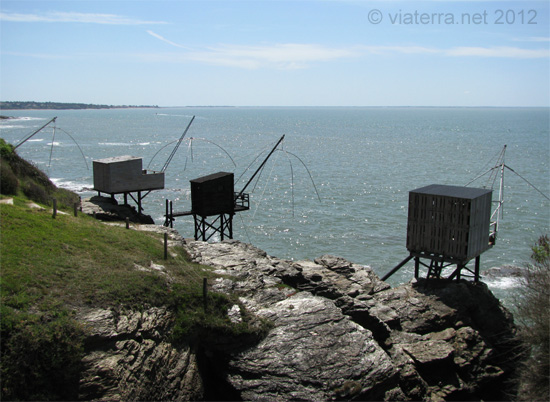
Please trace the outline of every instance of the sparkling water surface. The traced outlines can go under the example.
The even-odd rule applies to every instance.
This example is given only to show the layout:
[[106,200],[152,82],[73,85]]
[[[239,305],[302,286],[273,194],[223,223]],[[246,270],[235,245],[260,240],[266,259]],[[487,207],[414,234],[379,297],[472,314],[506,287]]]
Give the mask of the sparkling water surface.
[[[529,262],[530,248],[541,235],[550,233],[550,202],[533,187],[546,195],[550,194],[550,154],[549,109],[545,108],[269,108],[203,108],[113,109],[107,110],[2,110],[0,114],[21,117],[0,122],[0,136],[14,145],[57,115],[56,130],[49,126],[19,148],[18,153],[45,171],[55,183],[80,193],[83,198],[93,194],[92,160],[124,155],[143,157],[143,168],[160,170],[192,117],[196,117],[179,149],[166,171],[166,188],[149,194],[144,200],[144,209],[159,225],[164,221],[165,199],[172,200],[176,210],[190,210],[190,180],[219,171],[235,172],[236,192],[242,188],[279,138],[284,134],[284,142],[249,186],[251,209],[234,217],[234,238],[251,243],[277,257],[298,260],[315,258],[325,254],[334,254],[371,267],[382,276],[407,256],[406,233],[409,191],[430,184],[464,185],[494,167],[497,157],[507,144],[505,164],[514,170],[505,169],[504,206],[496,245],[481,256],[481,272],[494,267],[509,265],[522,266]],[[495,294],[506,302],[515,288],[515,281],[485,279]],[[394,285],[410,281],[414,268],[411,261],[387,281]],[[193,218],[177,218],[174,226],[185,237],[193,237]],[[498,198],[498,179],[494,184],[488,173],[469,186],[494,188],[493,199]]]

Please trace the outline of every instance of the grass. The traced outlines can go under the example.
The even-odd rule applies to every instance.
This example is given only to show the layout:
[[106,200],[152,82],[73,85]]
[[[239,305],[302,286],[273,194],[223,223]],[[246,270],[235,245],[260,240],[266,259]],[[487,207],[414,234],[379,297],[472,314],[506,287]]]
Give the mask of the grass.
[[[43,173],[16,155],[11,146],[0,139],[2,177],[12,181],[10,186],[2,185],[2,199],[9,195],[14,201],[14,205],[0,205],[0,281],[1,313],[0,340],[1,400],[73,400],[78,398],[78,382],[84,348],[85,330],[74,318],[77,309],[84,307],[139,310],[154,306],[166,306],[174,311],[176,319],[169,339],[174,343],[192,343],[211,346],[219,342],[221,336],[249,341],[259,339],[269,328],[268,323],[256,319],[244,311],[242,323],[232,323],[227,316],[227,309],[238,302],[236,297],[209,292],[205,311],[202,286],[204,278],[216,277],[211,268],[191,262],[182,247],[171,248],[171,257],[164,261],[163,236],[156,233],[128,230],[123,227],[108,225],[82,214],[72,216],[73,201],[79,199],[76,194],[55,187]],[[54,220],[49,205],[53,195],[58,199],[58,208],[72,213],[58,215]],[[149,267],[151,263],[165,266],[165,275],[153,270],[145,271],[137,267]],[[44,205],[44,209],[29,208],[30,200]]]
[[[54,301],[67,305],[115,306],[122,303],[134,307],[141,304],[156,305],[166,303],[166,282],[156,274],[136,271],[134,264],[149,266],[151,261],[159,262],[164,257],[160,239],[146,233],[140,233],[117,227],[107,227],[99,222],[87,217],[76,218],[69,215],[59,215],[53,220],[50,212],[16,206],[2,206],[1,214],[2,244],[2,299],[4,304],[19,309],[27,309],[32,306],[49,305]],[[188,280],[180,266],[189,264],[181,258],[170,260],[168,265],[182,281]]]
[[[81,360],[84,350],[85,331],[73,317],[78,308],[87,306],[117,309],[144,309],[151,306],[167,306],[175,312],[175,322],[169,339],[174,343],[192,343],[215,347],[221,336],[249,341],[255,341],[265,334],[270,325],[245,313],[242,323],[232,323],[227,316],[227,309],[238,302],[235,297],[208,292],[207,307],[205,311],[202,289],[203,279],[216,277],[211,268],[190,262],[184,249],[180,247],[172,248],[170,257],[164,261],[163,235],[147,232],[142,232],[104,224],[88,216],[57,215],[54,220],[50,211],[28,208],[25,198],[15,197],[14,204],[0,206],[1,260],[1,342],[2,400],[76,399]],[[135,267],[149,267],[151,263],[163,265],[170,281],[156,271],[147,272]]]

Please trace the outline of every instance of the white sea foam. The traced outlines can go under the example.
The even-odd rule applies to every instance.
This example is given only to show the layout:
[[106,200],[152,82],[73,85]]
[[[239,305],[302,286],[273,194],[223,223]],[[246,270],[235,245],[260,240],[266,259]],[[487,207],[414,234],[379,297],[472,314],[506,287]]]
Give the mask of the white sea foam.
[[98,145],[111,146],[130,146],[135,145],[130,143],[116,142],[99,142]]
[[13,120],[31,121],[38,120],[46,120],[46,118],[34,117],[26,117],[22,116],[24,117],[15,117]]
[[50,178],[51,181],[58,187],[73,191],[77,193],[82,193],[89,192],[93,191],[92,184],[88,183],[79,182],[63,179],[65,178]]
[[26,126],[18,125],[12,125],[0,124],[0,129],[17,129],[26,128]]
[[498,289],[510,289],[519,287],[521,284],[519,277],[503,277],[501,278],[486,278],[482,280],[491,288]]
[[[179,114],[174,114],[160,113],[155,114],[158,116],[176,117],[182,117],[191,118],[192,116],[193,115]],[[198,118],[200,118],[199,116]]]

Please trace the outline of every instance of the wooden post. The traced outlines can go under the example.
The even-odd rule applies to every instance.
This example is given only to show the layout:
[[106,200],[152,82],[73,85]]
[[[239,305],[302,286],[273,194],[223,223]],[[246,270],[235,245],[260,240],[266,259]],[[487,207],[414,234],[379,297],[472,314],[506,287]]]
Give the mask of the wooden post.
[[74,203],[74,217],[77,217],[78,215],[78,207],[79,203]]
[[390,271],[384,276],[380,279],[383,281],[385,281],[396,272],[401,268],[409,261],[414,257],[411,255],[410,255],[406,258],[400,263]]
[[480,255],[478,255],[475,260],[475,265],[474,278],[474,282],[479,282],[480,270]]
[[126,225],[126,229],[129,229],[130,227],[130,222],[129,217],[126,217],[125,220]]
[[165,221],[164,226],[167,227],[168,227],[170,217],[169,214],[169,202],[167,198],[165,201]]
[[167,260],[168,258],[168,234],[166,231],[164,234],[164,259]]
[[54,197],[53,202],[53,211],[52,218],[55,219],[57,214],[57,201]]
[[143,209],[142,208],[142,202],[141,204],[142,199],[141,195],[141,191],[139,191],[137,192],[138,200],[138,214],[141,215]]
[[204,310],[206,313],[207,307],[207,278],[203,278],[203,296]]
[[173,220],[174,222],[173,215],[173,204],[171,200],[169,204],[170,208],[170,227],[173,228]]

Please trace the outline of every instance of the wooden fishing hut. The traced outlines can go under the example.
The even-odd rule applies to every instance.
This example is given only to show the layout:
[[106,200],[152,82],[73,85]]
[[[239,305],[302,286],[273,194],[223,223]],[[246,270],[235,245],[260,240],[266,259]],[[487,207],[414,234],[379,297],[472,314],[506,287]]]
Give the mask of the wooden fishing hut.
[[159,172],[143,170],[142,165],[142,158],[131,156],[117,156],[93,161],[94,190],[98,191],[98,194],[105,193],[110,195],[114,199],[117,194],[124,194],[124,204],[128,205],[128,195],[135,201],[138,207],[138,213],[142,214],[142,201],[151,191],[155,190],[164,189],[165,181],[164,172]]
[[207,241],[216,233],[218,232],[222,241],[226,237],[232,240],[233,236],[233,217],[236,212],[244,211],[249,209],[249,195],[245,193],[236,193],[234,190],[234,173],[219,172],[190,180],[191,192],[191,211],[175,212],[172,209],[172,203],[166,202],[166,215],[165,226],[173,227],[173,222],[175,217],[192,215],[194,218],[194,236],[195,240],[200,240]]
[[[409,192],[409,203],[406,246],[410,255],[381,279],[385,280],[410,260],[414,258],[415,262],[415,278],[419,276],[420,264],[428,268],[427,278],[440,278],[443,269],[453,265],[457,266],[448,279],[460,279],[462,270],[466,269],[472,274],[475,282],[479,281],[480,255],[494,245],[496,235],[491,233],[491,222],[492,190],[467,187],[432,184]],[[465,267],[470,260],[475,259],[474,272]],[[429,263],[422,262],[427,259]]]
[[[233,216],[238,212],[249,210],[249,194],[245,190],[265,165],[272,154],[283,140],[285,136],[283,134],[239,193],[234,191],[234,173],[220,172],[198,178],[190,181],[191,185],[191,195],[192,207],[190,211],[178,212],[173,211],[171,201],[166,200],[166,210],[164,226],[173,227],[174,217],[193,215],[194,219],[194,239],[208,241],[215,233],[219,233],[222,241],[226,237],[233,239]],[[210,234],[206,233],[211,228]]]

